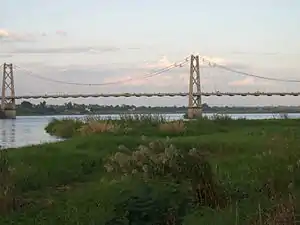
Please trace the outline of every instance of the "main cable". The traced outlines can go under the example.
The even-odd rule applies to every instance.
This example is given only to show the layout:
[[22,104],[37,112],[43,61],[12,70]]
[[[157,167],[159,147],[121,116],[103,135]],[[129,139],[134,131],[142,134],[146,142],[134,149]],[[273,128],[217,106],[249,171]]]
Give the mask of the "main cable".
[[190,59],[186,58],[185,59],[179,62],[175,62],[175,63],[166,67],[153,72],[151,72],[147,74],[142,77],[134,78],[130,78],[122,80],[112,82],[96,83],[86,83],[70,82],[59,80],[57,80],[45,77],[35,74],[31,71],[20,67],[15,65],[15,67],[27,72],[29,73],[26,75],[29,75],[36,78],[48,81],[57,83],[73,85],[84,86],[102,86],[119,84],[123,84],[127,82],[132,81],[150,78],[156,76],[160,75],[163,73],[171,70],[178,67],[181,67],[186,64],[189,60]]

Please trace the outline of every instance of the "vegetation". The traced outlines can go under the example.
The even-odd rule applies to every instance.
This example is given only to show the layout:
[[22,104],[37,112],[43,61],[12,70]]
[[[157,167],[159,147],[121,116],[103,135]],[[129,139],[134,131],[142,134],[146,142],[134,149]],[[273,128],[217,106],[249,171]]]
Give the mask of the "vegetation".
[[[21,104],[17,105],[16,109],[19,116],[28,115],[77,115],[104,114],[109,114],[132,113],[140,114],[157,113],[163,114],[170,113],[187,113],[187,107],[174,106],[156,107],[139,106],[139,107],[132,105],[118,105],[114,106],[110,105],[104,105],[90,104],[88,105],[69,102],[62,105],[49,105],[44,101],[38,104],[33,104],[27,101],[23,101]],[[247,107],[239,106],[241,107],[215,106],[210,106],[204,103],[202,107],[204,112],[209,113],[300,113],[300,107],[296,106],[258,107],[260,106],[252,107]]]
[[133,116],[123,116],[117,121],[110,119],[101,120],[92,116],[81,121],[68,119],[61,121],[54,120],[45,128],[49,133],[71,139],[58,143],[46,144],[2,151],[0,163],[0,224],[23,224],[43,224],[71,225],[75,224],[132,225],[197,225],[201,224],[212,225],[252,225],[295,224],[298,207],[300,188],[300,159],[299,130],[300,120],[285,119],[279,120],[237,120],[217,115],[211,119],[205,118],[193,121],[175,121],[169,122],[162,116],[137,115]]

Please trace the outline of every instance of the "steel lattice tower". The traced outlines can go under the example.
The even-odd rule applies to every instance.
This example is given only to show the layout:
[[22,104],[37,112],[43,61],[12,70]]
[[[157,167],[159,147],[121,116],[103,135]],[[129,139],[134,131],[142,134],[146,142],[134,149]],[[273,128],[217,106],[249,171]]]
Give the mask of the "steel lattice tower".
[[192,119],[193,118],[202,116],[202,108],[201,93],[200,72],[199,56],[191,55],[190,62],[190,72],[189,91],[188,112],[188,118]]
[[3,68],[3,72],[2,89],[1,104],[1,108],[3,111],[8,110],[15,110],[15,94],[14,79],[13,68],[13,64],[10,64],[4,63]]

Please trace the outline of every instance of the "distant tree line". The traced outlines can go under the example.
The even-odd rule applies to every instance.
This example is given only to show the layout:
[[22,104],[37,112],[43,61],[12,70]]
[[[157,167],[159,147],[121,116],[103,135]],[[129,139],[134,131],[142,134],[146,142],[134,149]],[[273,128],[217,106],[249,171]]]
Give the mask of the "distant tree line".
[[[17,115],[50,115],[91,114],[108,114],[131,113],[187,113],[187,107],[183,106],[138,106],[122,104],[123,105],[109,105],[87,104],[79,104],[70,102],[60,105],[55,105],[47,104],[44,100],[38,104],[33,104],[28,101],[23,101],[21,104],[17,105]],[[300,112],[300,106],[278,106],[274,107],[270,106],[258,107],[260,106],[253,107],[233,106],[235,107],[223,106],[210,106],[205,103],[202,106],[204,112],[213,113],[284,113],[288,112],[292,113]]]

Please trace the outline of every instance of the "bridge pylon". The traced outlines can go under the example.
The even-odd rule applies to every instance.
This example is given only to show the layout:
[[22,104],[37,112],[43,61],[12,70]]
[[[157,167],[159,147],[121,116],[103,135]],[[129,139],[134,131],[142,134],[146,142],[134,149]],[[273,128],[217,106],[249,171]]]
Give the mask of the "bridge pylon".
[[15,96],[14,77],[13,68],[13,64],[10,64],[4,63],[3,66],[2,88],[1,104],[0,119],[15,119],[16,117],[16,111]]
[[189,90],[188,111],[188,118],[191,119],[202,116],[202,107],[201,94],[200,71],[199,56],[191,55],[190,62],[190,71]]

